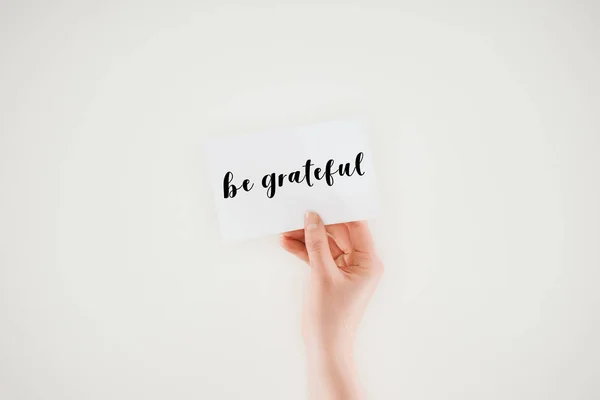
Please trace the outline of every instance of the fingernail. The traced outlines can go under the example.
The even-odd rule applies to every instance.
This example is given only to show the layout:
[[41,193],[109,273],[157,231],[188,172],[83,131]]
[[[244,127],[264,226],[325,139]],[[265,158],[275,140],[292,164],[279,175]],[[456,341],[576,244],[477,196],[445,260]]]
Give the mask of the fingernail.
[[317,228],[320,221],[320,218],[317,213],[310,211],[305,214],[305,226],[307,230],[313,230]]

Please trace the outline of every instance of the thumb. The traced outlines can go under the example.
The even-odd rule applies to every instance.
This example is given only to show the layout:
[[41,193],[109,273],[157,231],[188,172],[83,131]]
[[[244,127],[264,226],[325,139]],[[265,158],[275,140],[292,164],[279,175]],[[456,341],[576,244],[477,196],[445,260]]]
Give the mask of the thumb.
[[325,227],[322,220],[316,212],[307,212],[305,216],[304,227],[305,225],[305,243],[311,265],[320,268],[324,268],[333,261],[329,246],[328,238]]

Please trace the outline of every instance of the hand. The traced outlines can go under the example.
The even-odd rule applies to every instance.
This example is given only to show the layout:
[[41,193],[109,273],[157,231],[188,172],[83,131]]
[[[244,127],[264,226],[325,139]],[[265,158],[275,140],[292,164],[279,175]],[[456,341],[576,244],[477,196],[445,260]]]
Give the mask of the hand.
[[303,334],[307,347],[311,372],[315,376],[312,380],[314,394],[321,398],[335,398],[352,399],[361,397],[352,360],[352,350],[356,330],[383,271],[383,265],[376,255],[373,240],[366,221],[360,221],[325,226],[317,213],[308,213],[305,217],[305,229],[284,233],[281,237],[281,245],[288,251],[308,263],[311,267],[309,290],[303,313]]

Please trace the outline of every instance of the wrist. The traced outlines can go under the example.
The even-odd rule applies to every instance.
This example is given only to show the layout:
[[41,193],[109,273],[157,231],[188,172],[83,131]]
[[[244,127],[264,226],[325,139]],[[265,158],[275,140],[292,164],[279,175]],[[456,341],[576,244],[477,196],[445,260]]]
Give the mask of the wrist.
[[349,333],[339,334],[332,334],[314,333],[304,334],[304,341],[307,354],[310,358],[322,358],[326,357],[340,359],[347,359],[352,357],[354,346],[354,335]]
[[311,383],[311,392],[315,398],[324,399],[335,399],[352,400],[362,398],[361,393],[362,393],[356,371],[353,354],[354,341],[352,337],[346,336],[327,339],[322,337],[316,338],[305,338],[307,357],[307,364],[309,372],[309,379]]

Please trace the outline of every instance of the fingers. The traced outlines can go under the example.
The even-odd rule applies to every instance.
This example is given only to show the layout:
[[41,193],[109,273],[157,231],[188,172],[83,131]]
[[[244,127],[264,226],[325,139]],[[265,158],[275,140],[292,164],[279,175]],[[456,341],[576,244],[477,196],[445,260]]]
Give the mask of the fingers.
[[374,252],[374,242],[370,231],[368,225],[367,221],[355,221],[353,222],[346,223],[347,229],[348,227],[349,236],[353,249],[359,252]]
[[319,215],[313,212],[308,212],[305,216],[305,243],[309,259],[312,266],[319,269],[330,268],[332,265],[337,268],[333,260],[329,245],[329,236],[328,236],[324,225]]
[[282,235],[287,237],[290,238],[298,240],[302,242],[304,242],[304,229],[300,229],[298,230],[290,231],[282,233]]
[[309,259],[305,244],[301,241],[295,239],[284,234],[280,238],[280,243],[283,248],[290,253],[294,255],[303,261],[309,264]]
[[326,229],[328,237],[329,248],[333,259],[335,259],[344,254],[344,251],[342,251],[336,242],[335,238],[330,235],[326,225]]
[[327,231],[334,240],[341,253],[336,255],[332,254],[335,258],[342,254],[347,254],[351,253],[352,249],[352,243],[350,239],[348,228],[344,223],[328,225],[326,227]]
[[[335,227],[335,225],[327,225],[325,227],[329,237],[328,236],[329,247],[333,258],[336,259],[341,255],[345,253],[336,243],[337,239],[332,233],[335,229],[333,231],[329,231],[331,227]],[[304,245],[305,241],[305,233],[304,228],[300,230],[290,231],[283,233],[282,232],[282,236],[290,239],[294,239],[300,242]],[[346,235],[347,237],[347,229],[344,224],[343,229],[346,229]],[[342,223],[337,225],[343,225]],[[349,244],[349,238],[348,241]]]
[[[356,221],[325,226],[319,216],[315,213],[308,213],[305,217],[305,229],[283,233],[281,237],[281,245],[288,251],[309,264],[328,268],[332,266],[343,267],[345,263],[341,256],[350,254],[354,252],[363,253],[371,253],[375,252],[373,239],[366,221]],[[332,260],[340,260],[338,262]]]

